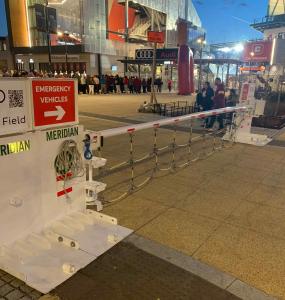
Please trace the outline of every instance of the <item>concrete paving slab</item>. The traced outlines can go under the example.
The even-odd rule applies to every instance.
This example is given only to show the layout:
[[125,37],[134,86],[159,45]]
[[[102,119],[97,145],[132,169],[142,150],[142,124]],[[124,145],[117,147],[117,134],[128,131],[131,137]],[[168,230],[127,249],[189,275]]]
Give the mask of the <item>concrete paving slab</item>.
[[256,203],[265,204],[272,207],[285,209],[285,189],[272,186],[264,185],[260,185],[254,189],[248,196],[247,194],[246,200],[252,202]]
[[285,230],[285,209],[276,208],[266,205],[265,205],[244,201],[227,217],[226,221],[232,224],[241,226],[258,232],[264,234],[285,240],[284,234]]
[[186,254],[191,255],[202,245],[217,228],[220,224],[218,221],[197,215],[174,208],[172,208],[160,215],[137,231],[137,234],[141,235],[146,238],[150,239],[178,250]]
[[283,188],[284,186],[285,178],[285,174],[281,174],[271,173],[264,178],[262,182],[263,184],[279,188]]
[[109,120],[98,119],[93,117],[90,117],[79,115],[79,122],[80,124],[84,124],[85,129],[97,131],[107,129],[114,128],[122,126],[127,125],[127,123],[123,123]]
[[197,214],[207,217],[219,220],[223,220],[227,218],[239,205],[242,200],[239,195],[234,194],[226,193],[222,191],[218,191],[214,193],[212,193],[206,190],[200,189],[194,193],[190,195],[185,199],[175,205],[178,208]]
[[242,198],[249,194],[252,190],[253,191],[258,183],[250,183],[240,179],[234,180],[229,176],[231,174],[225,172],[222,176],[217,176],[213,178],[209,179],[209,181],[204,185],[203,189],[210,192],[214,192],[223,191],[229,193],[229,197],[233,194]]
[[59,296],[60,299],[65,300],[69,299],[72,300],[82,300],[93,299],[89,297],[91,292],[96,286],[96,283],[91,279],[83,273],[79,272],[78,272],[62,284],[55,289],[55,291],[51,291],[51,295]]
[[161,204],[133,195],[119,202],[104,208],[104,213],[108,214],[117,218],[118,218],[119,224],[134,230],[136,230],[140,228],[168,209],[167,207]]
[[274,238],[240,227],[225,224],[218,229],[199,249],[194,255],[194,258],[198,259],[225,272],[229,273],[250,285],[255,287],[263,291],[268,294],[285,299],[285,287],[284,283],[285,273],[285,241]]
[[181,185],[177,186],[172,185],[166,186],[162,186],[158,184],[156,180],[154,182],[142,189],[135,193],[134,196],[139,198],[141,197],[149,200],[153,202],[157,203],[170,207],[174,205],[180,201],[184,199],[191,193],[197,190],[197,186],[193,184],[185,187],[181,187]]
[[232,166],[225,167],[221,176],[227,177],[229,176],[233,182],[242,180],[243,181],[254,184],[255,183],[259,183],[263,181],[271,172],[269,169],[265,170],[255,169],[253,169],[249,167],[242,167],[238,162],[236,165]]

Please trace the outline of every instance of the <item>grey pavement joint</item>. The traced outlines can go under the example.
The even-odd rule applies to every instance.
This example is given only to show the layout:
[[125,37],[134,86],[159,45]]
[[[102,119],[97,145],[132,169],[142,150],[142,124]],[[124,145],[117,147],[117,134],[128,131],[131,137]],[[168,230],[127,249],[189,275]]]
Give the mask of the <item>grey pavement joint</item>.
[[195,275],[196,275],[221,288],[227,290],[232,294],[244,300],[273,300],[277,298],[275,298],[266,294],[259,290],[241,281],[230,275],[220,271],[201,262],[191,257],[180,252],[158,243],[144,238],[135,234],[131,234],[125,241],[129,242],[134,245],[140,249],[169,262]]
[[239,280],[235,280],[227,289],[228,291],[242,299],[251,300],[275,300],[277,299],[264,293],[263,292],[256,289],[247,285],[247,284]]
[[14,289],[13,288],[13,287],[8,284],[6,284],[1,287],[0,288],[0,296],[5,296]]
[[17,300],[21,299],[24,295],[21,291],[17,290],[15,290],[11,291],[8,295],[6,295],[7,300]]

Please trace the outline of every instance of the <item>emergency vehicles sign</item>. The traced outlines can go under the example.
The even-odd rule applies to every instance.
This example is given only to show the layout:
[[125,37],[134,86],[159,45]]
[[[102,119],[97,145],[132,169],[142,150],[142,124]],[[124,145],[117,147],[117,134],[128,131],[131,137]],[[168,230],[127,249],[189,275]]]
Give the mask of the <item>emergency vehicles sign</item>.
[[49,80],[45,81],[41,80],[33,80],[32,83],[33,103],[34,115],[34,127],[37,128],[41,127],[46,128],[53,127],[61,125],[70,125],[78,122],[75,91],[75,81],[71,80]]
[[24,132],[30,130],[29,107],[27,91],[27,81],[1,79],[0,82],[0,136],[19,132]]

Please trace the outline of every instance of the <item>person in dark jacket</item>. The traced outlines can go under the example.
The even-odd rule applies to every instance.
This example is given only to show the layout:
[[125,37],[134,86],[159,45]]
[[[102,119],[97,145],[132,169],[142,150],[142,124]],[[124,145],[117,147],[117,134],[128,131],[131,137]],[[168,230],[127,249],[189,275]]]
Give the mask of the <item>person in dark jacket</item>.
[[201,104],[203,108],[203,111],[211,110],[213,107],[214,102],[213,104],[214,91],[209,82],[205,82],[202,91],[202,96],[201,94],[202,99],[201,100]]
[[146,93],[147,91],[147,82],[145,78],[143,78],[142,81],[142,85],[143,93]]
[[[214,104],[213,103],[214,91],[209,82],[205,82],[201,93],[201,104],[203,111],[207,111],[212,109]],[[210,118],[206,118],[205,121],[204,126],[207,128],[210,121]]]
[[[215,91],[213,99],[213,109],[217,109],[224,108],[225,106],[225,88],[220,78],[216,78],[215,81],[216,88]],[[219,125],[219,130],[223,129],[224,127],[224,118],[223,114],[219,114],[218,116],[212,116],[208,126],[209,130],[210,131],[214,130],[212,128],[216,120],[218,121]]]
[[230,93],[226,100],[226,105],[230,107],[236,106],[236,105],[238,101],[238,96],[235,89],[230,89]]
[[202,109],[202,104],[203,100],[202,95],[202,91],[197,90],[195,91],[196,93],[196,101],[195,106],[197,109],[197,111],[201,111]]

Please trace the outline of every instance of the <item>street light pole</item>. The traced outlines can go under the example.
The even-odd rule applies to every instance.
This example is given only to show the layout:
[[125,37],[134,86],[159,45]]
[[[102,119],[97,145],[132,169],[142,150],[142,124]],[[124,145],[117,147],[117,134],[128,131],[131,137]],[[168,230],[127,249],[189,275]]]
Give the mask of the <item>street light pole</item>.
[[199,70],[198,87],[199,92],[201,90],[202,80],[202,65],[203,49],[204,45],[206,45],[206,43],[205,36],[202,40],[200,37],[197,41],[197,42],[200,46],[200,55]]
[[48,0],[45,0],[44,13],[45,11],[45,24],[47,40],[48,50],[49,69],[49,72],[52,72],[52,68],[51,55],[51,49],[50,36],[50,32],[48,16]]
[[200,56],[199,71],[199,75],[198,84],[198,88],[199,92],[201,90],[202,74],[202,58],[203,52],[202,47],[201,45],[200,52]]
[[157,44],[155,41],[154,46],[153,56],[152,69],[152,74],[151,91],[151,98],[150,103],[153,104],[157,104],[157,101],[155,91],[155,87],[154,83],[156,75],[156,54],[157,48]]
[[249,72],[249,77],[251,80],[252,70],[252,66],[253,58],[255,54],[253,51],[251,52],[250,53],[250,57],[251,57],[250,61]]
[[[129,38],[129,0],[125,0],[125,9],[124,13],[125,21],[125,34],[126,52],[125,60],[129,59],[128,58],[129,52],[128,54],[129,46],[128,48]],[[124,74],[126,77],[128,70],[128,65],[126,61],[124,64]]]
[[65,57],[66,71],[67,73],[68,56],[67,40],[68,36],[69,38],[69,34],[66,30],[64,33],[65,49]]

